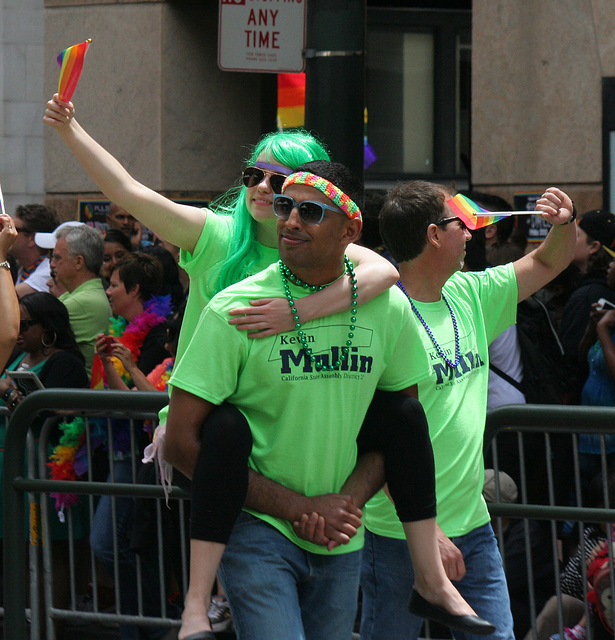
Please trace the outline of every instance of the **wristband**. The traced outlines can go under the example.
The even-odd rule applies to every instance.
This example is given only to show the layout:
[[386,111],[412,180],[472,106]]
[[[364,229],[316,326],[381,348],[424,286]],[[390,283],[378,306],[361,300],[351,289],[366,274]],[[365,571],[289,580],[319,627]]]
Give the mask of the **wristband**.
[[576,221],[577,217],[577,211],[576,207],[573,202],[573,210],[571,218],[566,222],[561,224],[560,226],[563,226],[568,225]]
[[8,261],[4,260],[5,261],[0,262],[0,267],[2,267],[9,271],[11,270],[10,264]]

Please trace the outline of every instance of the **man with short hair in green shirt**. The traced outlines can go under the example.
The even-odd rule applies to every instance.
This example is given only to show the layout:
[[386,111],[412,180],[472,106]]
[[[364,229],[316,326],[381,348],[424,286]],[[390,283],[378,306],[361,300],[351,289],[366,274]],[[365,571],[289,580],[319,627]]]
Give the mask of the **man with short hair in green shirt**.
[[[441,185],[418,180],[397,185],[387,196],[380,214],[380,229],[385,245],[398,264],[401,278],[398,283],[414,316],[423,345],[412,355],[427,353],[430,363],[430,374],[418,383],[419,398],[426,412],[435,460],[438,538],[446,573],[478,615],[494,622],[498,628],[492,636],[495,640],[514,640],[508,593],[501,560],[482,493],[484,470],[482,453],[486,411],[489,364],[488,343],[516,319],[516,304],[544,286],[571,262],[576,239],[574,208],[570,198],[558,188],[549,188],[537,202],[536,209],[553,225],[545,241],[534,251],[515,262],[479,272],[461,272],[470,231],[460,213],[453,211],[452,192]],[[403,539],[403,529],[387,496],[381,491],[365,507],[366,540],[361,581],[363,592],[361,640],[417,640],[423,619],[407,611],[414,570]]]

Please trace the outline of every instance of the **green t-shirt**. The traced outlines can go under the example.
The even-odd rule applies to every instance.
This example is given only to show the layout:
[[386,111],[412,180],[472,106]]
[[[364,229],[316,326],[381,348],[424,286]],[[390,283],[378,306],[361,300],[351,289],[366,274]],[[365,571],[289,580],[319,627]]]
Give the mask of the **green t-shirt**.
[[92,278],[79,286],[74,290],[63,294],[58,298],[66,306],[78,346],[85,359],[86,369],[90,377],[94,358],[96,336],[107,331],[112,312],[100,278]]
[[[283,292],[278,264],[274,264],[264,271],[228,288],[216,296],[204,311],[188,348],[175,367],[170,383],[217,405],[228,400],[246,416],[253,436],[250,466],[261,474],[299,493],[309,496],[339,491],[354,467],[356,459],[356,438],[376,388],[391,391],[406,389],[428,374],[428,364],[421,346],[421,339],[406,300],[396,288],[390,289],[359,308],[349,358],[339,371],[317,373],[303,351],[295,331],[255,340],[228,324],[228,310],[245,305],[251,299],[280,296]],[[338,348],[348,340],[350,312],[346,311],[306,323],[303,328],[309,345],[316,355],[327,354],[337,360]],[[300,547],[318,554],[329,553],[323,548],[295,537],[290,522],[259,513],[253,513],[269,523]],[[349,544],[335,549],[335,553],[350,552],[362,548],[362,528]],[[293,296],[306,296],[306,290],[290,284]],[[414,356],[414,367],[407,366]]]
[[[429,336],[413,313],[422,338],[421,349],[425,350],[431,364],[430,376],[418,382],[419,399],[425,409],[434,453],[436,475],[437,523],[448,537],[464,535],[489,521],[489,515],[482,494],[484,467],[482,453],[485,422],[489,371],[488,344],[507,327],[515,322],[518,291],[512,263],[482,272],[456,273],[444,284],[443,293],[453,309],[459,332],[461,361],[455,369],[449,367],[437,352]],[[450,361],[455,359],[454,331],[449,311],[442,299],[433,303],[413,302]],[[403,539],[404,533],[393,506],[384,493],[380,491],[364,508],[364,524],[374,534]]]
[[[212,279],[216,270],[225,259],[227,255],[228,247],[231,241],[233,217],[225,215],[218,215],[208,209],[206,222],[192,254],[182,249],[180,253],[180,265],[188,274],[190,278],[190,283],[182,325],[178,342],[176,361],[180,359],[190,341],[199,320],[202,311],[207,305],[215,293]],[[279,254],[277,248],[269,248],[257,242],[260,259],[254,264],[250,275],[258,273],[279,259]],[[165,423],[168,412],[168,405],[159,412],[159,419],[161,423]]]

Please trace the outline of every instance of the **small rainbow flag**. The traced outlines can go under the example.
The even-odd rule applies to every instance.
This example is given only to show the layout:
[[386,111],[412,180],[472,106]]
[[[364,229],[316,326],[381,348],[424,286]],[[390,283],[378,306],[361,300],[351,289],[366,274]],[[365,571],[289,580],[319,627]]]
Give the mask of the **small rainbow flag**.
[[[505,217],[504,215],[493,215],[485,209],[482,208],[469,198],[461,194],[457,194],[446,202],[452,210],[455,216],[458,216],[465,224],[469,230],[474,230],[479,229],[494,223]],[[478,216],[478,212],[487,215]]]
[[513,215],[519,215],[539,214],[543,213],[535,210],[531,211],[505,211],[491,212],[481,207],[467,197],[461,194],[459,194],[446,201],[454,214],[462,220],[469,230],[476,230],[497,222],[506,217]]
[[58,86],[58,92],[60,100],[64,102],[69,102],[72,97],[78,83],[83,67],[84,57],[92,41],[93,40],[89,39],[84,42],[72,46],[64,50],[58,55],[57,60],[61,68]]

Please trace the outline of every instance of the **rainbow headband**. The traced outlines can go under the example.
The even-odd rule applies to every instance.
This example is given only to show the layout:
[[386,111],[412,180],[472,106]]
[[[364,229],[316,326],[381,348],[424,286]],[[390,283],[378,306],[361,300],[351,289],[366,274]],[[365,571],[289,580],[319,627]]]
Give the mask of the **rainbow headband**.
[[282,194],[290,184],[301,184],[316,188],[324,194],[346,214],[349,219],[357,219],[362,221],[362,216],[361,211],[357,204],[347,195],[332,183],[324,178],[308,172],[301,171],[292,174],[285,179],[282,189]]

